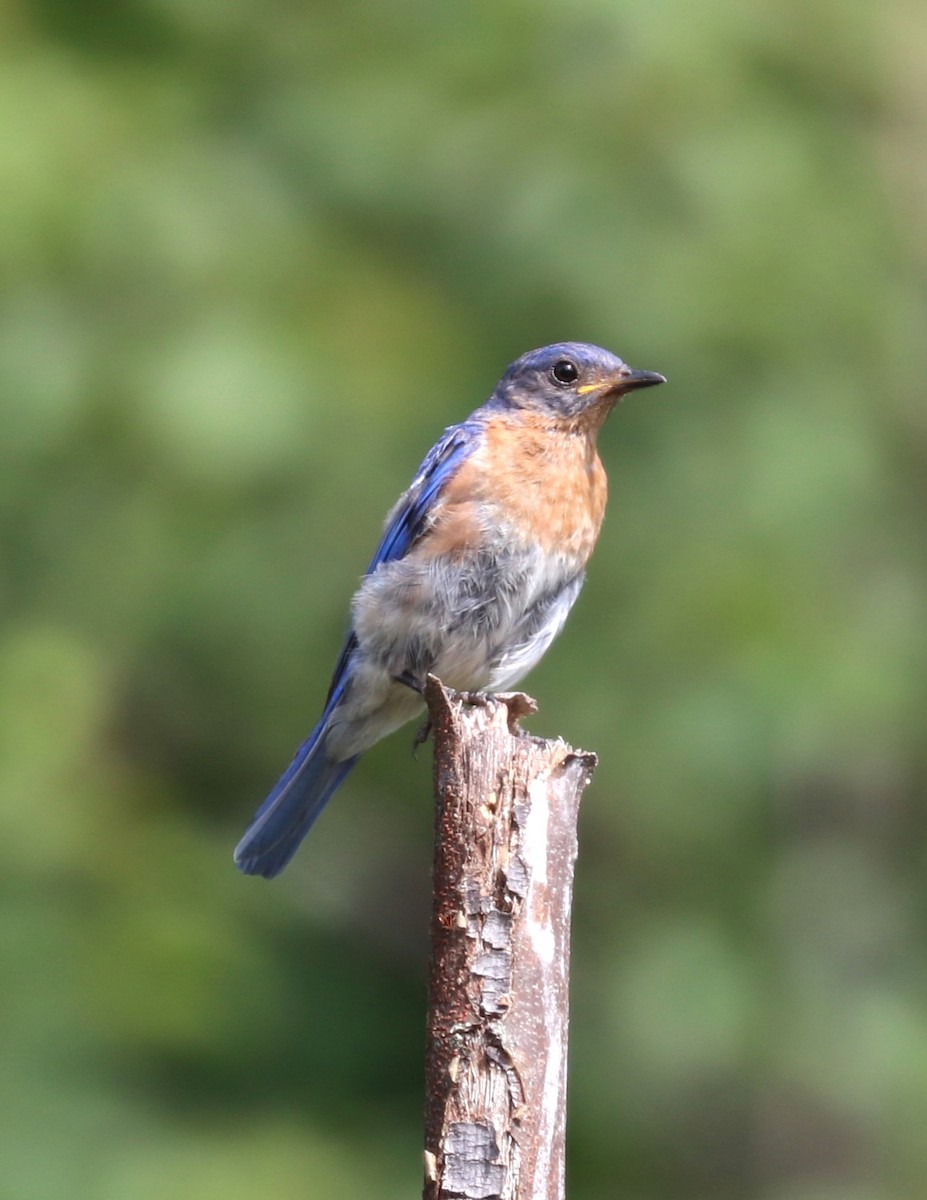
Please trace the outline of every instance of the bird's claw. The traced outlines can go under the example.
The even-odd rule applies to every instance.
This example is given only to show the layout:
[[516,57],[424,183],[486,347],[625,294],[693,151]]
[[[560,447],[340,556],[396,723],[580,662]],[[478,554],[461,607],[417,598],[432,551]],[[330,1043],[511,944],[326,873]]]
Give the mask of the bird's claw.
[[479,691],[456,691],[452,694],[464,704],[480,707],[487,707],[490,703],[499,698],[496,694]]
[[450,695],[461,703],[484,708],[497,703],[504,704],[508,712],[509,731],[514,736],[531,736],[519,727],[519,722],[522,718],[535,714],[538,710],[535,700],[522,692],[503,692],[457,691],[451,690]]
[[413,758],[417,758],[417,753],[419,748],[426,743],[433,729],[433,724],[430,717],[424,721],[415,734],[412,745],[412,752]]

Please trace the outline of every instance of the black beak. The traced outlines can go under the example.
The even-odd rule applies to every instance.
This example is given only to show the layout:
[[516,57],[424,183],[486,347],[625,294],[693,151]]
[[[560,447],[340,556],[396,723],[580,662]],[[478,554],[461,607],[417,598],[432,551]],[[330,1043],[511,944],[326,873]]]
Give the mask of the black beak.
[[665,377],[658,373],[644,370],[636,370],[629,368],[625,368],[619,374],[613,390],[621,394],[634,390],[658,385],[666,382]]

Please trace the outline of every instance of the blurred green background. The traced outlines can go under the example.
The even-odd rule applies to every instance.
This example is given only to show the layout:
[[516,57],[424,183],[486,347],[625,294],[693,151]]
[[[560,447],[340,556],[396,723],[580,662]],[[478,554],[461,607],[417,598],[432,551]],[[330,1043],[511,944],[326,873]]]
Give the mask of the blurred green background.
[[440,430],[482,402],[506,364],[525,349],[565,337],[599,342],[671,381],[626,403],[601,438],[613,488],[609,515],[584,596],[559,643],[527,684],[542,706],[530,727],[602,753],[583,807],[575,918],[569,1167],[570,1200],[907,1200],[927,1194],[927,639],[927,349],[927,30],[914,0],[498,2],[287,3],[282,0],[12,0],[0,11],[0,972],[0,1200],[398,1200],[420,1189],[424,985],[430,862],[430,754],[410,760],[411,728],[365,758],[284,877],[271,886],[236,873],[230,854],[254,808],[316,719],[345,626],[347,601],[378,537],[381,519]]

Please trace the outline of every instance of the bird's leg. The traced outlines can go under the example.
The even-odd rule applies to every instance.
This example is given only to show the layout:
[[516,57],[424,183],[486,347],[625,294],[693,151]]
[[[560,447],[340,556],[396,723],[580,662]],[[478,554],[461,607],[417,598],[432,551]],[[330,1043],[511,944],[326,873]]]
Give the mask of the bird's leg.
[[424,696],[424,685],[410,670],[404,670],[398,674],[392,676],[393,681],[409,688],[421,696]]
[[[424,686],[410,670],[405,670],[392,677],[394,681],[409,688],[418,694],[424,697]],[[416,733],[412,745],[412,753],[415,758],[419,747],[427,742],[432,730],[432,722],[429,716]]]

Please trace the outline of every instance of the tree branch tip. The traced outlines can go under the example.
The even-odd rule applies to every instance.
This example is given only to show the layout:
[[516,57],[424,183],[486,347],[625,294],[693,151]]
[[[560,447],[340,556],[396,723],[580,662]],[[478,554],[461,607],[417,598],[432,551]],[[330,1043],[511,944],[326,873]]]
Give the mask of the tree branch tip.
[[579,750],[575,750],[568,754],[563,761],[562,768],[567,769],[575,763],[581,766],[585,774],[587,781],[591,778],[598,766],[599,759],[596,753]]

